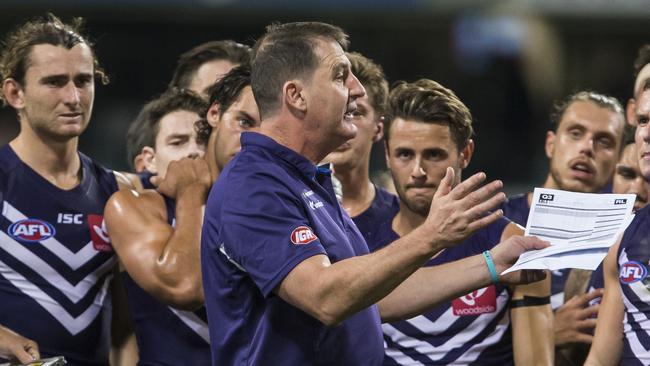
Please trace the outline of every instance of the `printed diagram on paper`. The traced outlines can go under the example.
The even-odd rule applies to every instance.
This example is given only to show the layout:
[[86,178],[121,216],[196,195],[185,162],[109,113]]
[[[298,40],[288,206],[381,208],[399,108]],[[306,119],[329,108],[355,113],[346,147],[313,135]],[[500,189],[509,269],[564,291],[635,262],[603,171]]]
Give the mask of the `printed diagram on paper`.
[[535,188],[531,204],[525,235],[538,237],[551,243],[551,246],[542,250],[532,251],[522,254],[516,264],[502,274],[522,269],[544,269],[555,270],[565,268],[577,268],[594,270],[604,258],[610,246],[614,244],[633,218],[632,209],[636,198],[634,194],[602,194],[580,193],[540,188]]

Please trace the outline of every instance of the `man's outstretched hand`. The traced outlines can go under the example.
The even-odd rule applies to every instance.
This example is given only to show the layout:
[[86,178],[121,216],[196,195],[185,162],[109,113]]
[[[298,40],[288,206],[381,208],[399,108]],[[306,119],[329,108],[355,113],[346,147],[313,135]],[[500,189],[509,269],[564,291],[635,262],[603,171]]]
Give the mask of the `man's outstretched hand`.
[[503,185],[501,181],[494,181],[481,186],[486,178],[485,173],[477,173],[453,187],[454,177],[454,172],[453,168],[448,168],[445,176],[441,181],[433,199],[428,216],[420,229],[424,230],[423,234],[432,239],[432,244],[448,247],[458,244],[478,230],[492,223],[504,215],[501,209],[494,210],[507,198],[500,191]]
[[[497,273],[501,273],[515,264],[520,255],[526,251],[542,249],[547,247],[551,244],[533,236],[523,237],[525,236],[513,236],[495,246],[490,252],[496,268]],[[503,276],[499,276],[499,281],[505,284],[509,284],[513,285],[524,284],[539,281],[545,278],[546,274],[544,270],[522,270],[509,273]]]

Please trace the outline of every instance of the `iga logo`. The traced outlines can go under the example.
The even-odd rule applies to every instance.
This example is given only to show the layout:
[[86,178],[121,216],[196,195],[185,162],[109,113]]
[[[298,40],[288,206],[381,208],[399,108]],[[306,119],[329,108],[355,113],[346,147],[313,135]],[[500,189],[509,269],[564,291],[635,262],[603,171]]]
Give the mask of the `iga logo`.
[[14,239],[27,242],[38,242],[53,237],[56,232],[53,226],[49,223],[45,221],[37,219],[25,219],[16,222],[9,226],[8,231],[9,235],[13,237]]
[[107,232],[105,223],[102,215],[91,215],[93,214],[87,216],[87,220],[90,231],[91,240],[93,244],[94,249],[98,251],[107,252],[112,252],[113,250],[111,244],[110,239]]
[[496,311],[496,289],[492,284],[491,286],[474,291],[457,299],[452,300],[452,304],[453,314],[457,316],[474,316],[486,313],[492,313]]
[[647,271],[646,267],[642,264],[638,262],[634,261],[628,261],[622,265],[620,271],[619,275],[621,283],[625,284],[629,284],[640,281],[644,280],[647,276]]
[[292,243],[297,245],[306,244],[318,239],[317,237],[309,227],[305,226],[300,226],[292,231],[291,235],[291,239]]

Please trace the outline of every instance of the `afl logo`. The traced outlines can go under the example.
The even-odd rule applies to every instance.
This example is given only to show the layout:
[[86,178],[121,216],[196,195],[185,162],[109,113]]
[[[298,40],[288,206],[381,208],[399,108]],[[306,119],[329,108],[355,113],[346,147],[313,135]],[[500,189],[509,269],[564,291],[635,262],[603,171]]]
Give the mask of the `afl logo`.
[[309,227],[305,226],[300,226],[292,231],[291,235],[291,239],[292,243],[298,245],[307,244],[313,241],[318,239],[317,237]]
[[37,219],[25,219],[16,222],[9,226],[8,231],[9,235],[13,237],[14,239],[27,242],[38,242],[53,237],[55,234],[55,229],[51,224],[45,221]]
[[621,283],[625,284],[629,284],[640,281],[644,280],[647,276],[647,271],[646,267],[642,264],[638,262],[634,261],[628,261],[622,265],[619,275]]

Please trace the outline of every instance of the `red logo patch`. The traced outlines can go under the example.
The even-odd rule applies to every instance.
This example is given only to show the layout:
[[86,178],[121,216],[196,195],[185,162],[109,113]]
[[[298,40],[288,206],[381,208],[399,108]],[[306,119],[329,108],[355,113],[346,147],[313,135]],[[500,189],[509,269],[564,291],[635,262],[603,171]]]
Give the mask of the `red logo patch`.
[[457,299],[452,300],[452,306],[454,315],[459,316],[473,316],[488,313],[496,312],[496,289],[492,284],[491,286],[474,291]]
[[87,220],[90,232],[91,239],[95,250],[103,252],[112,252],[113,250],[110,241],[102,215],[87,215]]
[[298,245],[307,244],[313,241],[318,239],[317,237],[309,227],[305,226],[300,226],[293,230],[291,234],[291,239],[292,243]]

